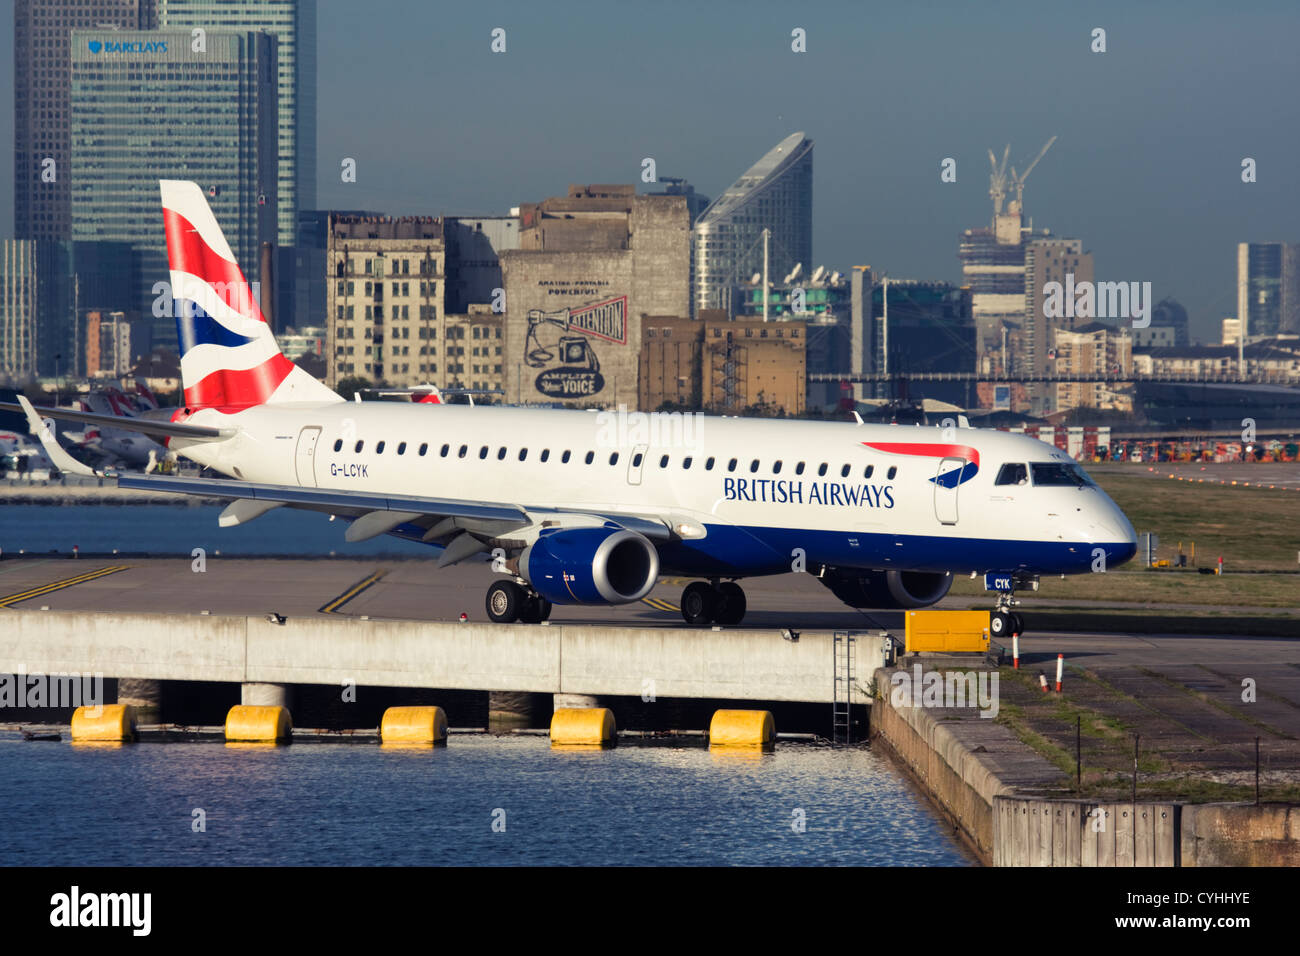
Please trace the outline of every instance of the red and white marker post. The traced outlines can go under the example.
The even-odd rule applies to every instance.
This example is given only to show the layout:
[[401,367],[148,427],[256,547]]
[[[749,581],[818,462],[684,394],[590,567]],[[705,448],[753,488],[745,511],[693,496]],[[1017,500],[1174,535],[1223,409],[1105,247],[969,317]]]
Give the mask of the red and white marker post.
[[1020,665],[1020,660],[1018,640],[1018,633],[1013,633],[1013,669],[1019,669]]
[[1058,694],[1062,691],[1063,669],[1063,653],[1058,653],[1056,680],[1055,689]]

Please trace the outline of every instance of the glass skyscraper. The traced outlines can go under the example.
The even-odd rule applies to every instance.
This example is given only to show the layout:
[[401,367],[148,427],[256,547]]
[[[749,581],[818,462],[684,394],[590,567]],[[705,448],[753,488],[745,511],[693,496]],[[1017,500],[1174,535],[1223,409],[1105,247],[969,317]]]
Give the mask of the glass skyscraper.
[[694,298],[697,317],[701,309],[730,309],[731,289],[763,269],[762,231],[769,228],[769,280],[776,284],[800,262],[806,271],[812,268],[812,141],[799,131],[781,141],[703,211],[693,230]]
[[[276,38],[269,33],[207,31],[203,51],[197,51],[190,31],[75,31],[71,36],[72,237],[77,240],[129,241],[139,254],[140,310],[148,317],[157,294],[153,284],[169,280],[158,180],[183,179],[199,183],[248,279],[256,279],[260,243],[276,238],[277,126]],[[154,317],[155,342],[175,342],[175,320],[170,314]]]
[[278,42],[279,169],[278,174],[278,244],[287,247],[295,243],[297,210],[316,208],[316,93],[317,71],[316,48],[316,0],[156,0],[158,28],[190,31],[196,27],[208,30],[238,31],[259,30],[273,34]]
[[151,25],[151,0],[14,0],[14,189],[15,235],[21,239],[67,239],[70,235],[69,87],[68,76],[70,31],[75,28],[99,28],[148,29]]

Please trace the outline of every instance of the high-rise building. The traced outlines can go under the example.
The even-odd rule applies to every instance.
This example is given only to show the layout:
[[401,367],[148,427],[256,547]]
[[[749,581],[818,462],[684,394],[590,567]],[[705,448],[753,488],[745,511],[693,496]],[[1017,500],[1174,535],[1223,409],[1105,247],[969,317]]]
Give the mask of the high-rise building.
[[[1091,375],[1114,375],[1131,371],[1133,341],[1128,329],[1090,320],[1072,328],[1055,328],[1056,368],[1062,374]],[[1055,411],[1065,411],[1075,408],[1085,408],[1133,411],[1133,386],[1132,382],[1056,382]]]
[[[1051,373],[1054,369],[1055,347],[1055,330],[1061,328],[1071,329],[1089,323],[1096,316],[1080,313],[1071,297],[1074,290],[1094,280],[1093,255],[1083,252],[1081,239],[1041,238],[1026,242],[1023,292],[1024,298],[1020,348],[1014,356],[1012,373],[1039,376]],[[1041,383],[1028,386],[1033,415],[1044,415],[1054,410],[1056,390]],[[1056,294],[1062,305],[1061,315],[1050,315],[1052,294],[1049,284],[1056,284],[1069,291]]]
[[1245,323],[1244,333],[1248,341],[1281,333],[1300,333],[1300,244],[1279,242],[1239,243],[1237,260],[1238,278],[1238,317]]
[[[900,279],[877,282],[871,290],[871,321],[868,333],[869,367],[874,371],[897,373],[969,373],[976,370],[976,330],[972,312],[971,289],[942,282]],[[925,382],[911,385],[908,398],[927,397],[967,407],[972,406],[975,395],[973,384],[968,382]],[[879,397],[903,398],[886,388]]]
[[14,0],[14,195],[15,237],[22,239],[68,239],[71,235],[70,190],[71,185],[69,75],[71,30],[81,28],[145,29],[151,26],[152,0]]
[[464,364],[465,347],[460,343],[468,333],[463,322],[450,331],[443,305],[445,292],[445,255],[442,220],[426,216],[399,217],[331,215],[328,224],[326,381],[332,387],[344,378],[357,377],[392,385],[443,384],[448,363]]
[[693,300],[696,314],[703,309],[732,309],[729,300],[732,289],[764,268],[763,230],[768,229],[768,276],[784,276],[800,263],[810,269],[812,260],[812,140],[798,131],[776,145],[705,209],[693,226]]
[[278,149],[279,163],[277,182],[278,243],[283,246],[294,245],[297,210],[315,208],[317,110],[316,95],[317,73],[317,39],[316,0],[156,0],[158,26],[162,29],[242,32],[252,30],[267,31],[277,39]]
[[38,296],[37,241],[28,239],[0,240],[0,377],[11,383],[23,384],[35,377],[37,370],[38,346],[36,321]]
[[959,240],[959,256],[962,266],[962,283],[970,287],[972,294],[972,312],[977,332],[977,347],[983,372],[1002,373],[1003,334],[1023,324],[1025,305],[1025,244],[1021,228],[1006,228],[1006,216],[998,216],[1000,230],[984,228],[966,230]]
[[159,191],[160,179],[185,179],[199,183],[245,274],[255,274],[261,243],[276,236],[276,39],[262,32],[226,33],[207,31],[203,52],[195,51],[190,32],[76,31],[72,33],[71,66],[72,234],[76,240],[129,241],[140,256],[140,292],[136,309],[153,319],[158,344],[175,343],[175,322],[168,295],[157,284],[169,279]]

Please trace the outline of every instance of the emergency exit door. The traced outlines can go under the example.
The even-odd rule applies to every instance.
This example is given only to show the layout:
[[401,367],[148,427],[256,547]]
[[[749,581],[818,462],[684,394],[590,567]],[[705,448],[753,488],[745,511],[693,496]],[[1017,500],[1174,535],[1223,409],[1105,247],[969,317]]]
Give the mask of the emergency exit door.
[[944,525],[955,525],[958,521],[958,495],[962,473],[967,461],[963,458],[945,458],[940,461],[934,481],[934,506],[937,519]]

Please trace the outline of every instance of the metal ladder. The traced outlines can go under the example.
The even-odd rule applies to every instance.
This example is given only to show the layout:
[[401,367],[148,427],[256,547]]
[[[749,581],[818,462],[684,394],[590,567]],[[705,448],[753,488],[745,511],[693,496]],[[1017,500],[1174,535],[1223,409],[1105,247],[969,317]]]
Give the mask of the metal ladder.
[[843,743],[848,744],[852,742],[851,709],[854,690],[854,663],[856,638],[847,632],[836,631],[833,637],[833,669],[834,673],[832,715],[832,739],[834,743]]

